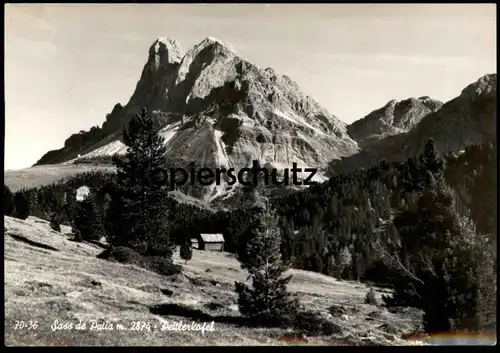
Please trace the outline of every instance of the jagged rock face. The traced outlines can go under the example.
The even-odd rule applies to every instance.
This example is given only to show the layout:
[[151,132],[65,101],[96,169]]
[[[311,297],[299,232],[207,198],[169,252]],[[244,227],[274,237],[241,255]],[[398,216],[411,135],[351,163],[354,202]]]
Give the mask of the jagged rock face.
[[[212,38],[207,38],[185,53],[176,41],[169,39],[157,39],[152,46],[140,79],[130,100],[123,108],[119,103],[107,117],[98,140],[93,144],[68,147],[62,152],[51,151],[37,163],[60,163],[96,150],[123,153],[125,148],[115,148],[122,127],[143,107],[164,119],[164,128],[161,133],[166,137],[168,160],[184,160],[203,165],[229,166],[237,169],[250,165],[253,159],[271,163],[279,167],[290,167],[294,161],[303,166],[319,168],[326,166],[330,160],[350,155],[358,151],[357,143],[347,135],[346,125],[328,112],[312,99],[301,92],[297,84],[285,76],[278,75],[271,69],[262,69],[243,59],[225,43]],[[106,147],[111,142],[115,143],[112,149]]]
[[152,110],[167,111],[170,92],[175,85],[176,71],[184,55],[184,51],[178,42],[174,40],[165,38],[159,38],[154,42],[149,51],[148,60],[143,69],[142,74],[135,91],[126,107],[131,112],[128,114],[133,114],[142,107],[147,106]]
[[383,107],[372,112],[362,119],[356,121],[347,127],[347,132],[362,148],[366,148],[371,144],[386,137],[408,132],[425,116],[440,109],[444,103],[427,97],[421,97],[419,98],[410,98],[402,101],[392,100]]
[[471,145],[482,144],[496,141],[496,94],[497,74],[488,74],[466,87],[459,96],[446,103],[438,110],[428,114],[409,132],[388,137],[371,144],[369,148],[363,149],[358,153],[339,161],[333,161],[330,166],[330,174],[334,174],[351,171],[358,168],[365,168],[384,159],[388,161],[401,161],[421,153],[427,140],[432,137],[435,141],[436,146],[441,152],[460,151]]

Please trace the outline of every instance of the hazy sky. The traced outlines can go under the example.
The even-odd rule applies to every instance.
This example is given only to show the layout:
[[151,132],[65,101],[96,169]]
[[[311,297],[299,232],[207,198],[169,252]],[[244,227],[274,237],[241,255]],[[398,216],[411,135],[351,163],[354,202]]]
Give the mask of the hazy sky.
[[70,134],[101,124],[116,103],[126,104],[131,96],[147,58],[149,47],[158,36],[175,38],[187,50],[207,36],[212,36],[230,43],[242,56],[260,67],[273,67],[278,73],[287,75],[297,82],[305,92],[342,120],[349,123],[384,105],[389,100],[427,95],[445,101],[457,96],[463,88],[485,74],[496,72],[496,5],[393,5],[279,4],[216,4],[206,5],[184,4],[68,4],[6,4],[5,9],[5,91],[6,115],[5,170],[29,167],[48,150],[60,148]]

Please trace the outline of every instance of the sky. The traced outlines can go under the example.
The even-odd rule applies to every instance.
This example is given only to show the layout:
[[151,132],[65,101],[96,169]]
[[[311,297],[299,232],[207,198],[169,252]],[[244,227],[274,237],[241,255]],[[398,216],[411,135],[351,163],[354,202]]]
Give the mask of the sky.
[[488,73],[496,73],[496,4],[417,4],[413,5],[321,4],[6,4],[5,9],[5,170],[30,167],[48,150],[61,148],[70,134],[102,124],[116,103],[126,104],[133,92],[147,58],[149,48],[157,37],[169,37],[178,40],[186,51],[206,37],[215,37],[229,43],[244,58],[262,68],[271,67],[280,74],[289,76],[309,95],[342,121],[350,123],[385,105],[389,100],[425,96],[446,101],[458,96],[463,88]]

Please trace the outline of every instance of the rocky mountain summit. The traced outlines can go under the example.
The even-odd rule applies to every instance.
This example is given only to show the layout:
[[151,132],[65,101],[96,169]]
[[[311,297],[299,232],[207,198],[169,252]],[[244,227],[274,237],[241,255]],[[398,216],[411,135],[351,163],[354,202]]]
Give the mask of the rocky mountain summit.
[[[165,139],[167,147],[166,158],[169,166],[184,166],[194,161],[197,166],[220,167],[240,169],[251,165],[253,160],[259,160],[262,165],[279,169],[290,168],[294,162],[301,168],[310,167],[328,171],[330,175],[369,166],[382,160],[403,160],[420,153],[429,136],[435,139],[437,148],[443,151],[459,151],[470,145],[491,142],[496,140],[496,74],[486,75],[465,88],[459,96],[444,104],[428,97],[411,98],[400,101],[392,100],[383,107],[348,126],[327,111],[298,87],[289,77],[275,73],[271,68],[262,69],[244,59],[225,42],[208,37],[186,52],[177,41],[160,37],[150,47],[147,61],[132,96],[126,105],[116,104],[102,126],[72,135],[66,140],[63,148],[45,154],[35,165],[71,164],[83,160],[97,160],[126,152],[126,147],[121,141],[122,128],[145,106],[161,125],[160,133]],[[208,191],[210,200],[233,193],[234,188],[222,184]],[[325,175],[318,175],[316,180],[324,180]]]
[[295,162],[300,166],[318,168],[325,166],[330,160],[348,156],[358,151],[357,143],[349,137],[346,131],[346,125],[301,91],[297,84],[287,77],[276,73],[270,68],[262,69],[242,58],[227,44],[213,38],[207,38],[185,53],[177,41],[166,38],[158,38],[150,48],[147,60],[133,95],[125,106],[116,104],[101,128],[97,127],[89,131],[71,136],[60,150],[47,152],[36,165],[70,162],[79,155],[90,158],[125,152],[126,148],[120,141],[122,128],[141,108],[146,107],[160,122],[163,128],[160,133],[164,136],[167,144],[167,159],[179,162],[194,162],[200,165],[241,168],[250,165],[253,159],[260,160],[263,165],[270,164],[279,169],[289,167]]
[[401,101],[393,100],[389,101],[385,106],[372,112],[363,118],[356,121],[347,127],[348,134],[363,148],[367,147],[372,143],[389,136],[405,133],[412,129],[425,116],[430,113],[435,112],[443,106],[443,103],[426,96],[418,98],[409,98]]
[[401,161],[420,153],[429,138],[433,138],[438,149],[443,152],[457,151],[464,150],[467,146],[483,144],[496,141],[496,94],[497,74],[487,74],[463,89],[459,96],[445,103],[441,108],[426,115],[408,132],[390,136],[372,143],[367,148],[363,148],[360,152],[339,161],[332,161],[329,172],[333,174],[351,171],[358,168],[365,168],[384,159],[388,161]]

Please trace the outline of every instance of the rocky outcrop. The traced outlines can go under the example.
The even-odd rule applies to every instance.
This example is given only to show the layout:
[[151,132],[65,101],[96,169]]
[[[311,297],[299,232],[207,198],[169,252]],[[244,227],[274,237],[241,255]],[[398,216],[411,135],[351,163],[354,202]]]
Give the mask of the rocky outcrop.
[[437,147],[441,152],[459,151],[464,149],[468,146],[490,143],[496,141],[496,92],[497,74],[488,74],[466,87],[459,96],[446,103],[438,110],[428,114],[421,119],[419,123],[408,132],[388,137],[371,144],[369,148],[364,149],[358,153],[339,161],[333,161],[330,166],[330,173],[334,174],[351,171],[361,167],[365,168],[384,159],[388,161],[402,161],[421,152],[427,140],[432,137],[435,141]]
[[350,137],[357,141],[361,148],[365,148],[374,142],[390,136],[408,132],[425,116],[430,113],[435,112],[441,108],[443,103],[428,97],[412,98],[400,101],[394,100],[389,101],[385,106],[372,112],[362,119],[356,121],[347,127],[347,131]]
[[330,160],[348,156],[358,151],[357,143],[348,136],[345,124],[332,115],[311,98],[303,93],[295,82],[285,76],[278,75],[270,68],[262,69],[242,58],[228,44],[213,38],[207,38],[185,53],[175,40],[159,38],[151,46],[141,77],[129,102],[124,106],[117,104],[107,118],[95,140],[72,144],[61,150],[48,152],[37,164],[52,164],[66,162],[79,154],[83,156],[95,150],[121,152],[114,148],[106,147],[120,139],[121,128],[144,106],[157,117],[161,117],[164,128],[161,133],[166,137],[168,160],[186,160],[201,165],[231,166],[238,169],[248,165],[255,159],[281,167],[288,166],[295,162],[300,165],[318,168],[325,167]]

